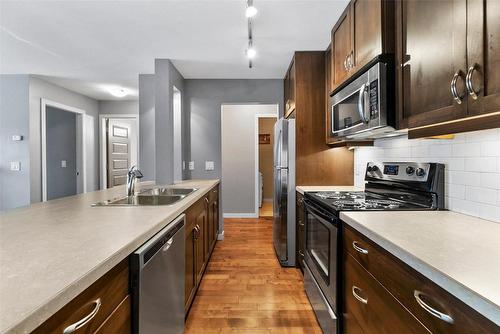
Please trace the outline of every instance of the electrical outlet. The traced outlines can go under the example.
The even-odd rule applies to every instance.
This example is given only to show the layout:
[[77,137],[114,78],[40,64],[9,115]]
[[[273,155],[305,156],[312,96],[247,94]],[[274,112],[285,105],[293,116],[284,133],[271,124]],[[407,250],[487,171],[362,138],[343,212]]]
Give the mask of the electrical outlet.
[[182,170],[185,170],[186,168],[186,162],[184,161],[182,161]]
[[13,171],[20,171],[21,169],[21,162],[19,161],[14,161],[10,163],[10,170]]
[[195,169],[194,162],[195,161],[190,161],[189,164],[189,170],[191,170],[191,171]]
[[11,141],[21,141],[23,140],[23,136],[21,135],[12,135],[11,139],[13,140]]
[[208,171],[213,171],[214,169],[214,161],[205,161],[205,170]]

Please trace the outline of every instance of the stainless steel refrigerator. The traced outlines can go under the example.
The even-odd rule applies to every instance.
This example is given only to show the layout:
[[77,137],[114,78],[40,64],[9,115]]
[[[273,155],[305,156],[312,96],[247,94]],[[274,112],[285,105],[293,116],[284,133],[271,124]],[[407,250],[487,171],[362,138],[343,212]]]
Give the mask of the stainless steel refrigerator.
[[281,117],[276,123],[274,129],[274,188],[273,223],[273,242],[276,254],[281,265],[284,266],[295,266],[295,208],[295,119],[288,120]]

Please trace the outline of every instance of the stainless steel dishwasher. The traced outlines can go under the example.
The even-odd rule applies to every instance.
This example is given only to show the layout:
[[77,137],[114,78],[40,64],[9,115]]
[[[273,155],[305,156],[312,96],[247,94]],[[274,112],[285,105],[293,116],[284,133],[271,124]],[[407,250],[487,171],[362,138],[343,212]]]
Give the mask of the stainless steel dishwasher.
[[134,334],[172,334],[183,333],[185,316],[184,307],[185,263],[185,215],[182,214],[133,253],[130,258],[132,301],[132,326]]

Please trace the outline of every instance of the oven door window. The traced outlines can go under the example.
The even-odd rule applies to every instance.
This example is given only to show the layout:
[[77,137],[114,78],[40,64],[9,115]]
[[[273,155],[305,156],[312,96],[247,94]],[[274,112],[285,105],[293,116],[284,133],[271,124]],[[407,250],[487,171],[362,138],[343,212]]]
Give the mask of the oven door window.
[[359,114],[358,109],[358,104],[359,92],[355,92],[350,96],[338,103],[332,107],[332,113],[331,117],[332,121],[332,132],[335,133],[339,131],[354,127],[363,123]]
[[307,225],[306,242],[306,250],[320,273],[328,285],[330,278],[330,267],[331,241],[331,233],[328,225],[330,223],[307,211],[307,220],[306,227]]

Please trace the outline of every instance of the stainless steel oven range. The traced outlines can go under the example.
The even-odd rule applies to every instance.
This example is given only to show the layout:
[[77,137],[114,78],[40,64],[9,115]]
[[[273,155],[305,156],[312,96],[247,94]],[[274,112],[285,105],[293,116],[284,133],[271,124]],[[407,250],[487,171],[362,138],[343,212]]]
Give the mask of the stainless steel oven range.
[[364,191],[342,192],[306,192],[304,196],[306,233],[305,239],[304,274],[305,289],[324,334],[341,333],[342,327],[342,312],[343,306],[340,292],[342,288],[341,274],[342,243],[341,239],[343,224],[339,217],[341,211],[410,210],[431,210],[444,209],[444,165],[436,163],[390,162],[379,163],[369,162],[366,167]]

